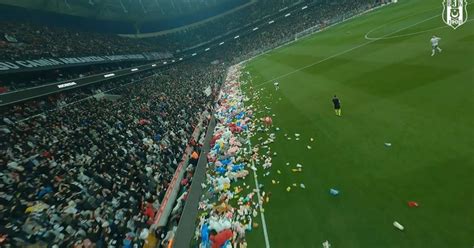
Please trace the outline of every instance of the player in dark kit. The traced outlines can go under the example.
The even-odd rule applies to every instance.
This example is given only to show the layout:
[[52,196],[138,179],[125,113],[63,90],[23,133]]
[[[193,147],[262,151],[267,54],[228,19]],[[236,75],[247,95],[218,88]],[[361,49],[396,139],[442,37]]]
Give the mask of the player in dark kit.
[[334,107],[334,108],[336,115],[342,117],[341,105],[340,101],[337,97],[335,94],[332,100]]

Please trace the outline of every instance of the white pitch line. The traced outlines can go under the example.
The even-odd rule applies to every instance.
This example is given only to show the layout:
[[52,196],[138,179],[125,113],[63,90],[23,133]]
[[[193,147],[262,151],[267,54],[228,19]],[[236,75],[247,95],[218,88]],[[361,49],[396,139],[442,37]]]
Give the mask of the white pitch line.
[[[268,234],[267,227],[265,219],[264,212],[262,205],[263,204],[263,200],[260,193],[259,185],[257,177],[257,174],[255,170],[251,170],[253,171],[256,188],[257,195],[259,204],[258,203],[261,216],[262,225],[264,236],[265,242],[265,246],[266,248],[270,248],[270,244]],[[248,147],[251,152],[252,152],[250,138],[249,140]],[[255,167],[255,165],[253,159],[252,160],[252,166]]]
[[372,40],[374,41],[383,39],[387,37],[389,37],[393,34],[397,33],[404,30],[417,25],[435,18],[441,16],[441,14],[440,14],[433,16],[416,23],[411,25],[395,31],[391,33],[384,35],[378,38],[374,38],[368,37],[369,34],[374,31],[386,25],[383,25],[371,30],[364,35],[365,39]]
[[[432,28],[425,30],[412,33],[398,35],[387,37],[382,38],[380,37],[368,37],[368,34],[373,31],[373,30],[369,32],[365,35],[365,38],[368,40],[383,40],[399,38],[410,36],[412,36],[423,33],[429,32],[435,30],[449,28],[451,27],[447,25],[443,25],[445,26],[441,26],[433,28]],[[474,21],[474,19],[468,19],[464,24]]]
[[[261,219],[263,231],[264,235],[265,245],[266,248],[270,248],[270,244],[268,234],[267,227],[264,214],[263,208],[260,203],[261,201],[263,205],[263,201],[261,197],[257,175],[255,170],[252,170],[253,172],[257,195],[260,213],[261,215]],[[248,147],[250,153],[252,149],[250,138],[248,140]],[[239,90],[241,94],[242,94],[241,84],[239,84]],[[252,167],[255,167],[255,164],[252,158]],[[240,70],[244,70],[241,67]]]
[[368,35],[376,30],[380,29],[380,28],[388,25],[393,24],[406,19],[410,17],[419,15],[423,13],[430,12],[433,10],[438,10],[439,8],[440,7],[437,7],[428,9],[425,10],[420,12],[414,13],[398,18],[375,28],[371,30],[366,33],[365,37],[367,40],[378,39],[380,38],[372,38],[368,37]]
[[422,23],[430,20],[435,18],[436,17],[440,16],[439,14],[423,20],[414,24],[408,26],[387,34],[383,36],[376,40],[371,40],[341,52],[337,53],[326,58],[307,65],[285,74],[279,76],[261,83],[254,86],[254,87],[258,87],[262,85],[270,83],[274,81],[288,76],[295,73],[324,62],[339,56],[347,53],[375,42],[383,38],[394,34]]

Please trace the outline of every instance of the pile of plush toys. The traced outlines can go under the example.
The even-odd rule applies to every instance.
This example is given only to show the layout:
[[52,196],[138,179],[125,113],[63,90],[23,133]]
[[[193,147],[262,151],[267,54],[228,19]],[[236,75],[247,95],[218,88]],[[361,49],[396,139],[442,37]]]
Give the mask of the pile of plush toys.
[[206,183],[201,184],[207,191],[198,207],[202,212],[199,219],[199,225],[196,230],[196,238],[200,243],[200,247],[210,247],[215,248],[226,247],[247,247],[245,233],[259,225],[251,220],[258,215],[259,201],[254,189],[241,180],[248,176],[251,165],[252,152],[248,147],[249,140],[252,135],[251,129],[253,113],[250,107],[244,107],[244,97],[240,89],[240,66],[230,67],[226,81],[222,88],[215,114],[217,122],[211,142],[211,149],[208,155],[207,176]]

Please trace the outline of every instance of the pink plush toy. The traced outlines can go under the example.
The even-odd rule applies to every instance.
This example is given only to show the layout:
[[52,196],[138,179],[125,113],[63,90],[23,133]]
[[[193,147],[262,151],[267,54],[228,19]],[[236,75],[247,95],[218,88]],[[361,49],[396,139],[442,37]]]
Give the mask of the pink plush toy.
[[272,118],[268,116],[264,118],[264,124],[267,126],[271,126],[272,124]]

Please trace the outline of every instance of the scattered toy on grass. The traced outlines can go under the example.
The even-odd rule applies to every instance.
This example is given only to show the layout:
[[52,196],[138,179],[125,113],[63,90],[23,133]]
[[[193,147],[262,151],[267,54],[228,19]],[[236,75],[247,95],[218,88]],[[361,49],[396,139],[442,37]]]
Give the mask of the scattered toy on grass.
[[404,230],[404,226],[399,223],[396,221],[394,221],[393,224],[393,226],[402,231]]
[[340,193],[339,190],[338,190],[331,188],[330,190],[330,194],[334,196],[336,196]]
[[331,246],[331,245],[327,239],[326,241],[322,243],[323,247],[324,248],[330,248]]

